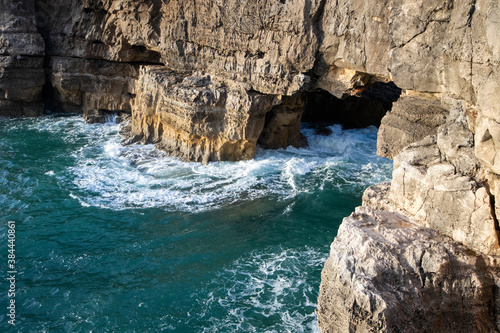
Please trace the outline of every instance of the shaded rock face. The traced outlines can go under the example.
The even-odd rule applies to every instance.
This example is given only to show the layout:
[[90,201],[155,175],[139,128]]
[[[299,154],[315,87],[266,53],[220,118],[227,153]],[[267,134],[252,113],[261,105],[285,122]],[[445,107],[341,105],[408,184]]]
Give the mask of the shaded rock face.
[[314,91],[307,94],[307,101],[304,110],[303,121],[310,122],[321,123],[325,125],[340,124],[346,128],[364,128],[370,126],[380,126],[381,120],[384,116],[393,106],[393,102],[397,101],[400,95],[401,91],[394,83],[374,82],[365,85],[350,89],[343,94],[342,98],[338,98],[323,90]]
[[136,79],[139,74],[138,66],[126,63],[121,63],[65,57],[51,57],[47,70],[50,86],[46,88],[46,96],[47,106],[54,110],[74,112],[82,112],[89,122],[101,122],[98,117],[102,117],[104,112],[121,112],[132,113],[132,101],[135,96]]
[[307,139],[300,133],[302,116],[307,98],[306,94],[298,94],[290,97],[286,96],[281,97],[280,103],[274,107],[266,115],[265,123],[258,140],[258,145],[266,149],[274,149],[292,146],[298,148],[307,146]]
[[42,114],[43,108],[41,101],[42,88],[45,82],[45,76],[43,68],[44,54],[44,41],[34,25],[35,19],[34,0],[21,1],[1,0],[0,5],[0,116],[36,116]]

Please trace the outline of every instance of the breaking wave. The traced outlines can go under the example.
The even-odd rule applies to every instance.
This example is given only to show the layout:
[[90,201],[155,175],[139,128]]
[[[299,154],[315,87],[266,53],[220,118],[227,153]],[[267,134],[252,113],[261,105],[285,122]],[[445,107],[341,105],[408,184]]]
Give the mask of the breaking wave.
[[[317,275],[324,264],[324,253],[315,250],[307,247],[303,249],[285,249],[278,247],[269,247],[264,249],[253,251],[248,255],[237,260],[220,272],[208,286],[209,291],[206,297],[198,300],[204,303],[204,312],[199,315],[197,319],[209,323],[199,331],[208,332],[222,331],[227,332],[260,332],[265,322],[266,332],[319,332],[314,311],[316,307],[317,290],[309,283],[312,275]],[[226,288],[220,289],[221,284]],[[219,315],[214,317],[214,313]]]
[[[82,136],[82,125],[88,143],[72,154],[76,165],[67,170],[68,174],[55,172],[54,176],[65,178],[73,176],[71,197],[77,199],[84,206],[93,206],[117,210],[133,208],[159,208],[171,211],[196,212],[210,210],[245,201],[265,197],[271,197],[278,201],[292,198],[302,193],[333,188],[346,192],[358,192],[368,185],[387,180],[391,167],[390,161],[375,156],[376,128],[344,130],[338,125],[330,127],[332,132],[329,136],[316,135],[313,129],[307,128],[302,131],[309,141],[309,147],[299,149],[291,147],[277,150],[258,150],[256,158],[248,161],[211,163],[207,166],[196,163],[185,162],[167,156],[152,145],[121,146],[118,125],[112,123],[91,125],[84,125],[80,119],[69,119],[70,126],[65,129],[65,140],[73,142]],[[59,129],[57,122],[37,125],[45,130]]]
[[[119,125],[112,123],[87,125],[79,116],[0,121],[0,202],[7,218],[18,221],[21,238],[24,288],[18,294],[23,331],[104,331],[243,332],[317,332],[315,311],[321,270],[339,223],[357,204],[363,190],[370,184],[389,180],[392,167],[391,161],[375,156],[377,128],[345,130],[338,126],[330,126],[331,134],[323,137],[307,126],[302,131],[309,141],[309,147],[300,149],[258,150],[255,160],[236,162],[219,162],[206,165],[184,162],[167,156],[152,145],[120,145]],[[7,228],[0,226],[0,236],[5,236]]]

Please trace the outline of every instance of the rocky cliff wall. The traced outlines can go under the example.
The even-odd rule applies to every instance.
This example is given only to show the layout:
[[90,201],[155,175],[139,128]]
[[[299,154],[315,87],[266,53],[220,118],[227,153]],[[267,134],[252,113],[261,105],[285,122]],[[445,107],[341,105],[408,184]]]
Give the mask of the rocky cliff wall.
[[35,11],[34,0],[23,1],[4,0],[0,2],[0,116],[34,116],[42,114],[43,106],[41,96],[45,78],[43,66],[44,58],[44,42],[35,25]]
[[[330,256],[323,271],[318,310],[319,325],[322,331],[397,332],[490,332],[499,330],[498,260],[499,246],[498,171],[495,166],[498,137],[494,133],[498,115],[499,63],[499,4],[495,1],[412,1],[389,1],[384,9],[377,11],[378,5],[348,1],[331,8],[331,14],[339,18],[324,26],[325,39],[332,38],[330,43],[322,42],[320,49],[324,54],[324,63],[390,77],[403,91],[403,95],[382,120],[378,141],[378,154],[394,159],[393,181],[390,185],[366,190],[363,206],[344,221],[332,246]],[[325,14],[330,10],[327,3]]]
[[[11,13],[10,18],[23,20],[42,42],[46,82],[43,96],[46,108],[62,111],[81,112],[89,122],[102,121],[107,113],[119,113],[147,115],[147,94],[140,73],[146,78],[148,69],[160,66],[178,76],[211,76],[224,86],[237,87],[230,100],[241,99],[237,103],[244,104],[258,96],[269,101],[262,108],[260,117],[273,110],[264,123],[247,116],[246,125],[231,121],[231,106],[222,109],[228,116],[219,116],[210,128],[202,124],[206,110],[202,102],[177,105],[177,115],[183,109],[185,119],[196,122],[189,131],[178,137],[176,126],[167,121],[172,104],[163,104],[163,108],[154,106],[160,117],[134,118],[131,135],[144,142],[157,142],[159,147],[174,155],[188,160],[208,162],[223,159],[236,160],[253,157],[257,143],[269,148],[285,147],[290,144],[300,146],[306,144],[300,134],[300,117],[307,103],[305,92],[321,89],[332,92],[339,98],[361,95],[359,88],[368,89],[376,81],[388,82],[388,76],[378,76],[321,62],[320,43],[323,39],[324,9],[328,2],[323,0],[267,1],[199,1],[195,4],[182,1],[149,0],[138,3],[121,0],[98,1],[94,0],[37,0],[28,4],[29,11]],[[366,111],[373,106],[377,109],[366,123],[378,123],[392,102],[370,101],[372,95],[368,92],[362,96],[362,103],[350,101],[345,114],[363,106]],[[159,139],[149,137],[147,127],[171,129],[163,132]],[[213,128],[223,129],[234,124],[231,135],[213,135]],[[27,78],[41,90],[44,79],[39,58],[38,69],[41,81]],[[22,37],[23,43],[33,48],[37,45],[33,40]],[[7,1],[5,5],[14,10],[16,1]],[[4,108],[14,115],[23,115],[21,111]],[[157,89],[162,82],[150,83],[150,88]],[[5,99],[11,103],[16,97],[10,93]],[[39,102],[42,96],[38,93],[34,98]],[[189,116],[194,112],[200,112],[197,116]],[[276,107],[285,101],[283,107]],[[2,34],[8,35],[7,28]]]
[[[128,1],[93,1],[89,0],[55,1],[36,0],[37,27],[45,41],[46,69],[48,81],[47,105],[53,108],[81,112],[90,121],[100,121],[107,112],[132,113],[131,136],[143,142],[156,142],[158,146],[173,155],[193,161],[239,160],[253,158],[259,139],[263,146],[274,147],[304,144],[300,139],[300,112],[295,105],[294,117],[280,115],[273,121],[265,122],[265,114],[290,96],[296,101],[301,100],[300,92],[309,87],[311,79],[308,74],[314,66],[319,46],[318,25],[324,2],[307,0],[283,1],[217,1],[207,0],[198,2],[149,0],[139,3]],[[213,83],[202,85],[203,77],[210,77]],[[176,87],[163,87],[164,82],[171,82]],[[158,68],[163,68],[165,74],[159,75]],[[290,114],[290,106],[281,109]],[[266,126],[266,134],[260,137]],[[276,142],[268,142],[272,136]]]
[[[500,4],[495,0],[387,0],[371,2],[357,0],[189,1],[150,0],[138,2],[122,0],[49,0],[23,1],[3,0],[0,4],[0,115],[40,115],[43,106],[83,113],[89,121],[100,121],[107,112],[131,114],[131,141],[154,142],[164,150],[183,159],[203,162],[252,158],[258,144],[270,148],[305,144],[299,133],[302,112],[316,100],[331,101],[369,95],[382,83],[392,82],[403,90],[402,96],[382,120],[378,140],[378,154],[395,159],[392,185],[371,189],[365,195],[364,206],[344,221],[324,269],[318,307],[319,326],[322,331],[419,331],[485,331],[498,330],[500,319],[497,270],[499,247],[500,147]],[[424,325],[418,318],[434,318]]]
[[423,227],[407,216],[397,212],[397,208],[391,207],[388,195],[391,184],[382,184],[369,188],[365,193],[362,207],[358,207],[352,215],[344,219],[337,236],[331,247],[331,252],[323,270],[318,310],[318,321],[321,332],[498,332],[498,305],[499,295],[497,286],[499,282],[498,257],[488,256],[475,252],[430,228]]
[[244,1],[203,0],[194,2],[151,0],[138,2],[123,0],[56,0],[49,1],[37,0],[37,12],[38,24],[47,42],[48,54],[122,62],[158,62],[176,71],[189,73],[198,70],[249,84],[257,91],[268,94],[291,94],[303,84],[300,77],[294,77],[312,69],[319,44],[315,31],[322,4],[320,0],[268,1],[264,0]]
[[136,135],[136,139],[151,143],[157,143],[160,148],[186,160],[206,163],[219,160],[238,160],[251,158],[255,155],[256,145],[265,123],[265,116],[279,101],[273,96],[245,90],[245,85],[234,81],[214,78],[208,75],[193,74],[189,76],[182,76],[162,67],[142,66],[137,85],[137,96],[134,100],[134,110],[131,123],[132,131]]

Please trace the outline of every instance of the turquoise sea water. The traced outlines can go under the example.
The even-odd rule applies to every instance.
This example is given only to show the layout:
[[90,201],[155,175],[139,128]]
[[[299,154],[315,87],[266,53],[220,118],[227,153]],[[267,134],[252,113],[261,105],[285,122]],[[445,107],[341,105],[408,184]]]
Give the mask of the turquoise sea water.
[[0,121],[0,273],[7,276],[7,221],[16,221],[16,327],[7,324],[8,282],[3,278],[0,291],[0,331],[33,332],[317,332],[315,313],[321,270],[341,220],[360,204],[362,192],[368,185],[390,179],[391,161],[376,157],[376,129],[343,130],[337,125],[330,136],[317,136],[312,129],[302,130],[311,143],[308,149],[260,150],[253,161],[212,163],[207,166],[195,163],[186,163],[166,156],[150,145],[121,146],[117,124],[86,125],[79,116],[51,116],[42,118]]

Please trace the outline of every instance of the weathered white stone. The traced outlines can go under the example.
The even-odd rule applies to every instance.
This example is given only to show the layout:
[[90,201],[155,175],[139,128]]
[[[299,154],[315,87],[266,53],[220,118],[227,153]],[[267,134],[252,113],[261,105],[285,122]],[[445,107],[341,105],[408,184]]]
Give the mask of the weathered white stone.
[[331,248],[330,255],[323,269],[317,312],[319,326],[322,332],[490,332],[496,331],[495,304],[500,296],[493,292],[497,285],[497,273],[490,266],[490,258],[475,253],[446,237],[441,236],[431,229],[417,225],[406,217],[396,212],[375,210],[367,207],[358,207],[352,215],[344,219]]
[[492,172],[500,175],[500,124],[493,120],[484,116],[480,116],[478,119],[478,123],[476,128],[475,141],[476,142],[475,149],[475,153],[477,157],[483,164],[487,168]]
[[429,167],[419,167],[402,163],[394,170],[392,183],[389,198],[395,207],[399,207],[410,216],[414,217],[416,221],[474,249],[480,252],[492,255],[500,255],[500,248],[498,236],[495,224],[495,218],[492,214],[495,208],[491,206],[490,196],[486,189],[469,177],[456,174],[454,166],[448,163],[436,164]]
[[435,135],[437,131],[437,127],[445,122],[448,111],[442,107],[440,100],[429,100],[416,97],[402,96],[398,101],[394,103],[391,111],[386,114],[382,120],[378,134],[377,145],[377,154],[384,157],[393,158],[405,147],[422,139],[429,135]]

